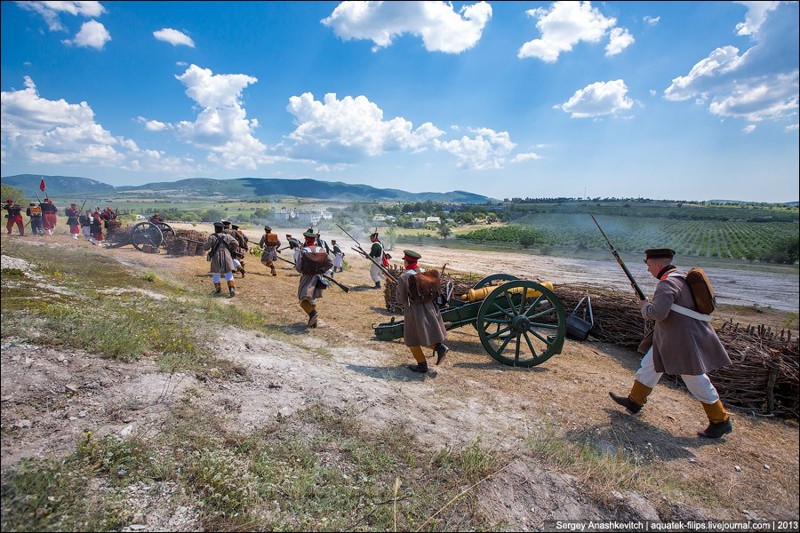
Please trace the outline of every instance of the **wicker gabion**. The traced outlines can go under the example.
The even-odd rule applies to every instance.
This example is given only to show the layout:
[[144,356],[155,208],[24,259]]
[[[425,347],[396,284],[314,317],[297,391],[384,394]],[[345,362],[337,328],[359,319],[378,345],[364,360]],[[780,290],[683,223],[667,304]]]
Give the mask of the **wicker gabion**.
[[[774,331],[766,326],[743,326],[730,320],[714,328],[732,361],[730,365],[709,374],[725,404],[748,409],[763,415],[797,419],[800,415],[800,346],[789,330]],[[652,329],[652,324],[642,318],[635,296],[626,292],[610,289],[603,289],[583,284],[555,284],[554,291],[563,304],[567,314],[574,311],[582,318],[589,319],[586,305],[574,310],[584,296],[589,295],[594,323],[589,335],[591,340],[612,344],[635,352],[646,332]],[[461,298],[476,282],[454,273],[444,273],[443,282],[453,282],[453,298]],[[395,302],[395,285],[387,282],[384,292],[386,307],[392,313],[402,314],[403,307]],[[390,270],[396,277],[402,273],[402,268],[392,266]],[[683,382],[678,378],[675,382],[683,387]]]

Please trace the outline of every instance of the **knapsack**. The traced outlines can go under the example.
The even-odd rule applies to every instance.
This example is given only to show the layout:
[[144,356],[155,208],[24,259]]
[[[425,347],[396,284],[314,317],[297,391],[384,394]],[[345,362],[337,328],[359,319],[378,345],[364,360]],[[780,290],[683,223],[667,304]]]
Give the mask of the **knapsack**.
[[302,274],[311,275],[322,274],[332,268],[333,264],[326,252],[323,251],[319,252],[304,252],[300,259],[300,270]]
[[716,309],[716,302],[715,295],[709,280],[703,269],[698,267],[694,267],[689,270],[686,276],[686,280],[691,292],[697,311],[703,314],[710,314]]
[[434,301],[439,295],[441,287],[441,279],[440,274],[436,269],[432,269],[409,276],[408,277],[408,294],[409,300],[413,303],[422,303]]

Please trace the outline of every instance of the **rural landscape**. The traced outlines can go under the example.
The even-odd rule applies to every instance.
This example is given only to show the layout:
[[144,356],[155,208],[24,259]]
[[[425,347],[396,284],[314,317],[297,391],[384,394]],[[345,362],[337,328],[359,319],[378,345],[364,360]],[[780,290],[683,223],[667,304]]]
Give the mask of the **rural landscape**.
[[[57,177],[30,176],[25,184],[3,178],[3,195],[36,202],[39,178],[47,180],[50,196],[61,209],[70,203],[118,210],[124,231],[158,212],[179,235],[208,235],[212,222],[225,218],[241,224],[253,245],[267,223],[279,234],[301,234],[309,225],[345,246],[345,269],[334,277],[350,291],[332,286],[320,301],[320,326],[310,331],[296,299],[298,273],[282,261],[274,278],[259,262],[257,248],[245,260],[248,275],[236,278],[236,298],[215,298],[203,254],[156,249],[149,254],[111,236],[99,245],[70,238],[62,219],[52,236],[2,236],[2,529],[20,531],[74,530],[161,531],[212,530],[550,530],[561,520],[627,520],[669,523],[712,520],[795,524],[798,514],[798,414],[797,205],[745,204],[617,199],[479,199],[475,204],[409,196],[400,200],[306,198],[289,194],[266,194],[264,198],[204,194],[184,198],[174,190],[91,194],[87,189],[56,191]],[[449,356],[425,376],[408,372],[409,352],[401,341],[379,341],[373,328],[394,319],[385,290],[373,290],[367,260],[351,250],[377,228],[391,254],[413,246],[426,267],[446,268],[450,279],[467,286],[498,272],[533,281],[549,280],[569,312],[579,291],[593,294],[596,325],[585,341],[567,338],[560,353],[529,369],[502,364],[488,355],[474,326],[448,331]],[[731,373],[714,377],[733,415],[735,432],[714,443],[696,437],[705,415],[678,379],[665,377],[643,412],[634,418],[609,401],[608,391],[626,392],[639,361],[635,295],[589,214],[594,215],[649,295],[653,285],[641,267],[641,250],[656,243],[678,249],[678,264],[705,266],[726,282],[717,290],[733,303],[720,305],[713,321],[736,363]],[[777,379],[768,377],[768,360],[779,361]],[[768,299],[769,293],[782,293],[787,299]]]

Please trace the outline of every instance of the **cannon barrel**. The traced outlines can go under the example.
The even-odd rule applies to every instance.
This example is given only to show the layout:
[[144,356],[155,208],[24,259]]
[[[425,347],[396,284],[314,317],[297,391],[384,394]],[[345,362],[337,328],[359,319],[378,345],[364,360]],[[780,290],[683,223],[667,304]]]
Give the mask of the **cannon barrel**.
[[[484,287],[470,290],[462,296],[462,300],[473,302],[484,300],[497,286],[486,286]],[[542,294],[542,292],[529,287],[517,287],[507,291],[511,293],[521,293],[525,290],[525,298],[531,298],[536,297]],[[553,282],[546,281],[539,284],[552,291],[553,289]]]

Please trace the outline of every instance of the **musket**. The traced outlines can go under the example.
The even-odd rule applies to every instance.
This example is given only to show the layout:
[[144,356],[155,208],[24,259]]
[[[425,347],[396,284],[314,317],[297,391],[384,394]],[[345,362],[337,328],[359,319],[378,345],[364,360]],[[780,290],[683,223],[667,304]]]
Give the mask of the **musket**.
[[376,266],[387,276],[387,278],[396,284],[397,280],[389,270],[377,261],[363,249],[359,242],[348,232],[343,227],[338,224],[335,225],[340,229],[357,244],[358,247],[350,247],[355,251],[372,262]]
[[[320,274],[320,276],[333,283],[343,290],[347,294],[350,290],[350,288],[344,285],[337,281],[332,277],[328,276],[325,274]],[[296,263],[282,257],[277,257],[277,259],[284,261],[294,266],[296,265]]]
[[83,202],[79,211],[79,213],[83,212],[83,209],[87,200],[88,200],[88,196]]
[[617,262],[621,267],[628,278],[636,294],[640,300],[645,300],[646,298],[643,292],[639,286],[608,238],[593,215],[590,215],[604,238]]

